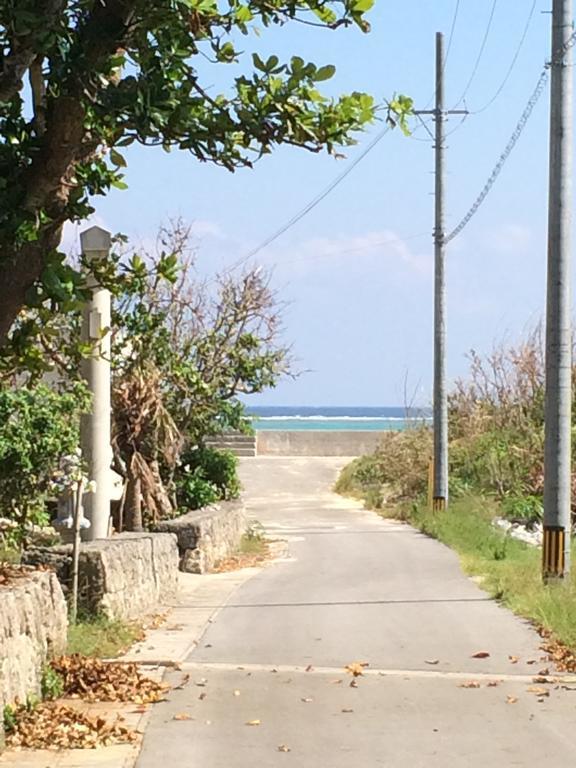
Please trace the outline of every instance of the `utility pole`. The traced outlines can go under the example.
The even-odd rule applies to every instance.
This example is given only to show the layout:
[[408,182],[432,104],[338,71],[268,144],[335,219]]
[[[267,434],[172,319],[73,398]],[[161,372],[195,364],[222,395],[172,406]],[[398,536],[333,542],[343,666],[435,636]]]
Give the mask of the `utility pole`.
[[[95,482],[94,492],[84,494],[84,504],[86,515],[91,524],[84,534],[88,540],[106,538],[109,532],[110,510],[113,477],[112,470],[111,425],[110,292],[99,284],[93,277],[88,277],[88,283],[92,296],[84,305],[82,328],[82,341],[92,345],[92,349],[83,362],[83,374],[92,395],[91,411],[81,417],[81,439],[82,455],[88,466],[88,479]],[[91,262],[107,257],[111,243],[111,234],[100,227],[94,226],[80,234],[83,255]]]
[[545,452],[544,461],[544,529],[542,575],[545,582],[566,581],[570,571],[571,522],[571,377],[572,373],[571,302],[571,256],[572,94],[572,67],[571,36],[573,31],[572,0],[553,0],[552,22],[549,174],[548,250],[546,332]]
[[446,374],[446,296],[445,273],[445,235],[444,208],[445,146],[444,125],[447,115],[456,114],[467,114],[467,110],[444,110],[444,35],[440,32],[436,32],[436,65],[435,110],[415,110],[416,115],[431,114],[435,122],[434,148],[435,152],[435,224],[433,233],[434,243],[434,367],[433,412],[434,451],[433,462],[433,510],[438,511],[446,509],[448,502],[448,412]]

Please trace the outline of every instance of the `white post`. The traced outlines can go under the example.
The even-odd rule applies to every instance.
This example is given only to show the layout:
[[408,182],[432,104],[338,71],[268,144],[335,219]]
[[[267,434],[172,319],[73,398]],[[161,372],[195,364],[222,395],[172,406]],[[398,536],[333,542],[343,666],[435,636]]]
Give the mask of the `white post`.
[[[92,276],[88,284],[93,296],[86,302],[83,313],[82,341],[91,343],[93,347],[91,354],[83,360],[83,374],[92,395],[92,411],[81,418],[81,441],[82,455],[88,466],[88,479],[95,482],[95,491],[84,495],[84,509],[91,526],[83,533],[88,540],[107,538],[109,530],[112,473],[111,468],[112,459],[111,436],[111,389],[110,336],[109,330],[111,322],[110,291],[101,287]],[[95,261],[107,257],[111,244],[111,234],[102,228],[94,226],[80,234],[82,251],[88,261]]]

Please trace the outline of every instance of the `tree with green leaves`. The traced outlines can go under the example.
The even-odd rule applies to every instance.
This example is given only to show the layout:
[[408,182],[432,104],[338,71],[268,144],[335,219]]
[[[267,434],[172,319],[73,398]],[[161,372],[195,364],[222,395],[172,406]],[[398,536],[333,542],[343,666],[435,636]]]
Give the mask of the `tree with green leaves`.
[[[357,92],[333,100],[323,96],[317,85],[333,76],[334,66],[309,63],[296,56],[283,63],[274,54],[265,61],[253,53],[251,73],[242,74],[233,66],[229,87],[217,94],[209,87],[212,66],[235,65],[243,57],[236,45],[241,35],[248,40],[262,28],[287,24],[311,24],[332,29],[354,25],[367,32],[366,14],[374,0],[111,0],[0,0],[0,308],[0,344],[4,343],[17,316],[25,305],[36,307],[46,302],[54,309],[70,310],[77,298],[82,278],[67,266],[58,248],[64,222],[82,220],[92,212],[90,200],[114,187],[124,188],[122,148],[134,142],[190,151],[198,161],[215,163],[231,171],[248,166],[280,144],[290,144],[314,152],[350,144],[354,133],[374,119],[376,107],[371,96]],[[407,102],[396,100],[394,109],[403,117]]]
[[[178,220],[158,234],[158,248],[149,252],[135,251],[116,241],[110,259],[82,264],[84,275],[91,269],[97,280],[112,292],[111,356],[112,364],[112,413],[115,468],[124,476],[126,485],[122,511],[116,526],[135,530],[174,513],[180,501],[177,497],[179,467],[194,464],[194,482],[201,485],[210,466],[197,466],[189,454],[202,446],[205,437],[227,430],[241,430],[247,427],[243,406],[238,398],[273,386],[280,377],[291,372],[290,354],[281,337],[281,303],[270,285],[267,273],[259,268],[219,272],[204,280],[198,275],[188,227]],[[80,361],[91,349],[80,338],[81,310],[57,311],[43,305],[20,314],[8,341],[0,351],[0,386],[32,390],[49,375],[66,390],[81,382]],[[192,478],[187,476],[188,492],[190,496]],[[184,451],[189,455],[184,463],[180,459]]]

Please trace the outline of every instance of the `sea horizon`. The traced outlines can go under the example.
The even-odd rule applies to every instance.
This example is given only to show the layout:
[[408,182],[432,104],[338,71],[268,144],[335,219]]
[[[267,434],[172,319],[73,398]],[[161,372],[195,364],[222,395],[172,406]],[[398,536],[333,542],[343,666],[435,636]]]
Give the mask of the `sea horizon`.
[[431,416],[431,408],[392,406],[323,406],[319,405],[281,406],[263,406],[247,406],[246,411],[252,422],[253,427],[257,430],[277,430],[281,431],[304,430],[386,431],[401,430],[419,421],[429,423]]

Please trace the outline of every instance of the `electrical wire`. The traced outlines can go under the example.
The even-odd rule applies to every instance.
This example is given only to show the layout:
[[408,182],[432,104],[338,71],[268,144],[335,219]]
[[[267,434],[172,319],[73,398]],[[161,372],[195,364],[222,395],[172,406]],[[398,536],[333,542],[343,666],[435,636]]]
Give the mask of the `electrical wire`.
[[397,244],[403,244],[409,241],[423,237],[429,236],[430,232],[423,232],[405,237],[390,238],[382,240],[374,241],[365,245],[352,248],[348,248],[343,250],[326,252],[310,256],[304,256],[286,261],[279,262],[278,266],[286,266],[302,262],[306,262],[315,261],[319,259],[328,258],[347,254],[367,251],[379,246]]
[[277,230],[239,260],[229,267],[226,271],[232,271],[246,262],[275,241],[303,218],[330,194],[356,167],[374,148],[391,129],[389,125],[382,129],[359,155],[320,193],[314,198],[303,208]]
[[471,112],[471,114],[479,114],[485,111],[495,102],[502,92],[508,82],[517,62],[518,58],[526,40],[529,29],[533,18],[537,3],[537,0],[533,0],[520,40],[508,69],[500,85],[490,100],[480,108]]
[[471,74],[462,94],[457,102],[456,101],[455,107],[463,102],[475,78],[479,68],[480,63],[482,59],[494,18],[498,0],[493,0],[492,7],[483,39]]
[[[453,42],[455,29],[459,13],[461,0],[456,0],[456,4],[451,25],[448,43],[442,67],[443,73],[445,70]],[[423,109],[426,111],[434,100],[435,94],[433,93],[429,98]],[[416,139],[422,141],[427,141],[423,139]]]
[[449,39],[443,64],[443,69],[445,69],[447,64],[453,41],[455,29],[460,7],[460,0],[456,0],[456,5],[455,9],[452,23],[449,35]]
[[454,230],[445,238],[444,242],[448,243],[460,233],[474,216],[494,185],[503,167],[519,139],[537,103],[543,92],[548,81],[551,64],[558,57],[563,57],[567,51],[576,45],[576,29],[557,51],[553,52],[552,61],[546,64],[541,72],[536,85],[524,110],[505,148],[483,188],[471,207]]
[[510,139],[483,188],[471,207],[456,227],[445,239],[445,243],[449,242],[457,236],[465,227],[474,216],[494,185],[505,163],[513,150],[523,131],[531,115],[534,108],[546,86],[549,76],[549,71],[547,67],[541,73],[536,86],[520,119]]

